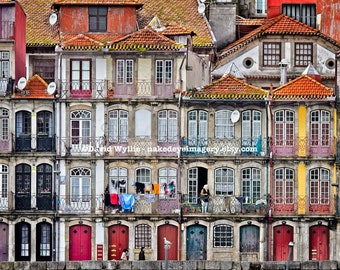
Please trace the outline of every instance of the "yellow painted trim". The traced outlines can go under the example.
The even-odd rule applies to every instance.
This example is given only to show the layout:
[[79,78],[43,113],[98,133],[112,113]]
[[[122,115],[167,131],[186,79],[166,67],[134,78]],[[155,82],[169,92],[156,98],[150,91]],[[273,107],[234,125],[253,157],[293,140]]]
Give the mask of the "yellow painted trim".
[[298,214],[306,214],[306,171],[306,166],[304,163],[300,163],[298,166],[298,189],[297,187],[298,193]]
[[307,124],[307,116],[306,107],[305,105],[301,105],[298,109],[298,154],[299,157],[304,156],[306,156],[307,152],[307,130],[306,132]]

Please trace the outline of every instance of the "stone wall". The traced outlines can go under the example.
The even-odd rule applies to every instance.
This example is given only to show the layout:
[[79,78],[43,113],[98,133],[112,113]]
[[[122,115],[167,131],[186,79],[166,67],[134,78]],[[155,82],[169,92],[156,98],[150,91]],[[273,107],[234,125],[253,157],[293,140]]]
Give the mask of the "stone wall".
[[[268,262],[258,263],[242,262],[220,261],[169,261],[166,269],[165,261],[94,261],[88,261],[76,262],[0,262],[0,270],[10,270],[14,269],[23,270],[97,270],[102,269],[137,270],[286,270],[286,262]],[[289,267],[290,270],[340,270],[340,264],[336,261],[315,261],[297,262],[290,262]]]

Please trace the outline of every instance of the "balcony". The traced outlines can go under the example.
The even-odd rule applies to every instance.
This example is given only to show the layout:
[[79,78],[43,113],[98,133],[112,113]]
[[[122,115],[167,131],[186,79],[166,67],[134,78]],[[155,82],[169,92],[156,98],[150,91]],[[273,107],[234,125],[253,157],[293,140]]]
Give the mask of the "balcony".
[[326,215],[335,215],[335,200],[332,196],[318,199],[311,199],[307,196],[297,196],[299,197],[288,199],[290,198],[273,198],[271,203],[272,215],[294,215],[298,214],[321,215],[321,214]]
[[335,156],[335,152],[334,148],[336,139],[331,137],[315,139],[305,138],[298,137],[289,141],[290,140],[273,140],[272,148],[273,156],[301,156],[324,157],[331,157]]
[[257,139],[253,140],[252,139],[246,140],[239,138],[224,139],[210,138],[187,138],[183,137],[182,140],[182,152],[183,156],[265,156],[267,153],[267,139],[261,137]]
[[154,156],[166,156],[177,157],[180,150],[178,142],[171,142],[167,143],[163,142],[159,142],[154,138],[126,138],[121,142],[114,141],[112,138],[108,140],[105,136],[92,138],[92,137],[73,138],[63,137],[58,139],[60,150],[60,156],[91,156],[128,157],[135,156],[133,157]]
[[[55,139],[54,135],[53,137],[46,135],[40,135],[38,134],[37,136],[29,134],[23,134],[16,137],[14,138],[15,146],[15,152],[29,152],[33,151],[42,152],[54,152],[55,150]],[[6,145],[4,141],[2,144],[0,140],[0,150],[3,145],[4,149],[6,146],[8,151],[10,147],[10,145],[8,142]]]
[[139,97],[145,98],[148,97],[174,98],[174,93],[175,89],[179,89],[179,82],[176,83],[163,85],[164,84],[155,84],[154,82],[146,80],[142,80],[129,84],[118,84],[114,82],[106,80],[100,80],[96,81],[86,81],[78,82],[62,81],[60,86],[61,90],[60,97],[63,99],[107,99]]

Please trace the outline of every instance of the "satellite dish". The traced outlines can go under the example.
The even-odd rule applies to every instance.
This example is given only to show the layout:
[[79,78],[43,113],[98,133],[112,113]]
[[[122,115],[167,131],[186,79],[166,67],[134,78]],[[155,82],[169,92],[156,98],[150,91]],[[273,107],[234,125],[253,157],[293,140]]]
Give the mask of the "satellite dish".
[[52,25],[53,26],[57,21],[57,15],[54,13],[52,13],[49,18],[49,22],[51,26]]
[[26,78],[22,77],[18,80],[17,88],[18,86],[18,89],[23,90],[25,87],[27,83],[27,82]]
[[240,112],[238,110],[234,110],[231,114],[231,118],[230,116],[232,123],[235,123],[239,120],[240,116]]
[[201,15],[202,14],[205,12],[205,4],[203,3],[199,3],[198,7],[198,11]]
[[47,90],[46,90],[49,95],[53,95],[55,93],[56,89],[56,83],[54,82],[52,82],[48,84]]

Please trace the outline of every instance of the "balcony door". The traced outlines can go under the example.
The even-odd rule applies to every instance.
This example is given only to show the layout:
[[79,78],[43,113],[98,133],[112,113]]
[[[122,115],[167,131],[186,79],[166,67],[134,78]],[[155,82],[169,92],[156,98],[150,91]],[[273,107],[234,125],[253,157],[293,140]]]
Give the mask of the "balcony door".
[[16,166],[15,171],[16,182],[15,183],[15,209],[18,210],[31,210],[31,168],[32,167],[27,164],[20,164]]
[[52,166],[47,164],[42,164],[38,166],[37,167],[37,206],[39,210],[52,210]]

